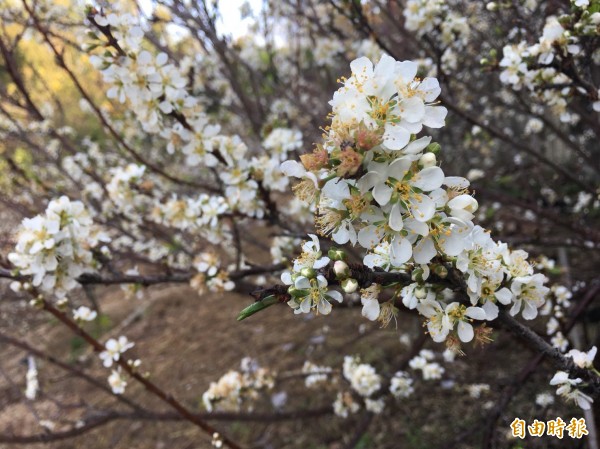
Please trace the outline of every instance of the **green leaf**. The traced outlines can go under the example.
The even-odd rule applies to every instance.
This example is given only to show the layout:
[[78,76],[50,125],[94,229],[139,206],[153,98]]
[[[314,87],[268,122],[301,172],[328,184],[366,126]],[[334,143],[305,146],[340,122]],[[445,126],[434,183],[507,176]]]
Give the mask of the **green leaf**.
[[239,314],[237,318],[238,321],[242,321],[252,315],[267,308],[274,304],[279,303],[275,296],[272,295],[265,298],[260,301],[254,303],[242,310]]

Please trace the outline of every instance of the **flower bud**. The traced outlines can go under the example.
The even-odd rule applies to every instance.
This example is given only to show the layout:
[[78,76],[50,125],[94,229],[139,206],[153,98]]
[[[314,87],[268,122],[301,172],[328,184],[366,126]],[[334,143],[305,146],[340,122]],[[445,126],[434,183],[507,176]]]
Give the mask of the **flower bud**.
[[427,295],[427,291],[425,288],[421,287],[417,287],[414,291],[415,297],[420,300],[425,299]]
[[434,273],[438,276],[443,279],[447,277],[448,273],[448,269],[443,265],[436,265],[434,269]]
[[355,279],[349,278],[342,281],[341,286],[345,293],[353,293],[357,291],[358,287],[358,283]]
[[346,257],[346,255],[344,251],[340,249],[334,248],[333,248],[328,251],[328,256],[331,260],[338,261],[344,260]]
[[43,298],[41,295],[29,301],[29,305],[36,308],[41,309],[44,305]]
[[310,279],[316,277],[317,274],[315,269],[313,268],[307,267],[303,267],[300,272],[301,276],[303,276]]
[[424,278],[423,280],[424,271],[423,269],[419,267],[414,269],[411,274],[412,281],[423,282]]
[[343,279],[347,278],[350,274],[350,269],[347,263],[341,260],[336,260],[338,261],[335,261],[333,269],[335,274],[338,279]]
[[421,156],[421,157],[419,161],[419,165],[424,168],[432,167],[436,165],[437,161],[436,156],[434,153],[426,153]]
[[494,11],[496,11],[498,8],[498,4],[495,2],[488,2],[486,5],[486,9],[491,12]]
[[427,146],[425,151],[429,153],[433,153],[435,155],[439,154],[439,153],[441,150],[441,146],[439,143],[433,142],[435,143],[432,143]]

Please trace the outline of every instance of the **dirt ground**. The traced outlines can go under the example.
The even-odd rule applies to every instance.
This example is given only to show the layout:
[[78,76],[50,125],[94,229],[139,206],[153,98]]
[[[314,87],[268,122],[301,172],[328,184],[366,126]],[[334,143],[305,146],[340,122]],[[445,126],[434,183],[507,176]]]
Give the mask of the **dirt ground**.
[[[237,313],[250,302],[250,297],[241,294],[207,295],[200,297],[188,287],[173,286],[149,289],[143,299],[127,298],[121,289],[115,288],[101,299],[102,325],[88,324],[87,329],[105,339],[126,335],[136,345],[126,355],[142,359],[142,371],[149,371],[153,381],[194,411],[203,412],[201,397],[210,384],[231,369],[238,369],[240,360],[247,355],[279,373],[299,370],[306,359],[339,368],[345,354],[359,354],[383,372],[392,370],[409,351],[399,340],[400,334],[409,330],[416,336],[422,333],[420,323],[412,317],[401,315],[398,330],[393,325],[383,330],[361,318],[359,308],[334,310],[335,317],[298,317],[285,305],[273,307],[243,322],[236,322]],[[415,398],[391,405],[390,415],[374,417],[367,433],[353,448],[478,448],[476,434],[482,430],[482,419],[502,393],[501,387],[484,394],[481,399],[470,398],[460,384],[488,382],[506,386],[532,357],[514,339],[502,338],[485,349],[469,349],[467,356],[456,361],[443,377],[453,384],[442,389],[438,383],[417,382]],[[40,421],[52,421],[57,432],[86,417],[82,415],[83,405],[92,410],[127,410],[110,396],[42,360],[37,359],[41,393],[35,401],[23,401],[27,352],[3,344],[0,349],[0,436],[44,433]],[[309,419],[278,422],[212,423],[246,447],[265,448],[342,449],[366,421],[363,415],[344,420],[328,415]],[[118,420],[78,437],[50,444],[26,444],[25,447],[66,449],[211,448],[209,437],[188,423]],[[21,337],[37,348],[46,349],[59,359],[71,363],[105,384],[110,373],[88,347],[43,312],[32,309],[22,301],[9,300],[0,304],[0,332]],[[271,413],[270,395],[286,390],[289,399],[282,411],[323,408],[333,402],[336,393],[323,388],[306,391],[301,378],[280,384],[255,404],[255,411]],[[517,414],[541,419],[542,411],[532,405],[536,392],[549,391],[547,374],[542,373],[527,384],[506,414],[511,419]],[[125,394],[155,411],[171,411],[166,405],[148,395],[142,388],[131,381]],[[509,426],[502,421],[498,429],[500,447],[515,448],[514,441],[503,438]],[[539,440],[526,447],[558,447],[559,440],[543,443]],[[1,449],[25,446],[0,443]],[[426,346],[439,351],[444,348],[428,342]],[[472,443],[463,437],[470,431],[474,435]]]
[[[250,301],[250,297],[234,294],[198,296],[191,288],[176,286],[149,291],[144,299],[126,298],[118,288],[100,302],[105,329],[98,330],[87,324],[88,330],[102,333],[102,339],[125,335],[136,344],[126,355],[142,359],[142,370],[150,371],[152,380],[195,411],[202,411],[201,396],[210,384],[230,369],[238,369],[240,360],[247,355],[256,359],[262,365],[282,372],[299,370],[307,354],[323,363],[341,363],[339,349],[327,356],[322,343],[335,347],[356,340],[358,323],[352,321],[346,326],[329,329],[323,317],[304,319],[297,317],[286,306],[274,307],[243,322],[236,322],[237,312]],[[0,375],[0,434],[15,435],[43,433],[39,420],[49,420],[55,423],[54,431],[58,431],[69,422],[82,418],[80,403],[99,408],[120,408],[110,396],[94,390],[92,386],[65,373],[43,360],[37,360],[41,390],[41,397],[28,404],[21,399],[25,384],[26,354],[23,350],[6,346],[0,348],[3,371]],[[44,446],[59,448],[166,448],[211,447],[203,433],[188,424],[175,422],[143,422],[117,421],[77,438]],[[2,308],[2,331],[12,335],[20,334],[35,347],[48,350],[60,360],[70,361],[103,382],[110,373],[80,340],[39,311],[34,310],[18,300]],[[277,440],[277,425],[251,423],[230,425],[228,430],[248,441],[263,438],[265,433]],[[132,382],[127,389],[126,394],[157,411],[169,411],[168,407],[146,395],[142,388]],[[315,396],[304,401],[308,408],[331,404],[331,395],[322,395],[315,391]],[[285,434],[293,435],[293,428],[302,424],[285,423]],[[264,403],[265,412],[272,408]],[[1,448],[13,446],[0,444]]]

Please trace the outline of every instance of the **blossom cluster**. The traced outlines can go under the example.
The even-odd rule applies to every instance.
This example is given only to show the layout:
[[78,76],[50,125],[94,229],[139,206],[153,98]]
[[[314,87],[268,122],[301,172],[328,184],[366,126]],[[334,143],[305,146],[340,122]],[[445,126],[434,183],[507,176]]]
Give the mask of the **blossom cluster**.
[[220,292],[233,290],[235,286],[234,282],[229,279],[228,271],[221,268],[221,260],[215,252],[202,252],[195,257],[194,262],[194,267],[199,273],[191,279],[190,285],[202,294],[206,290],[213,292]]
[[[417,65],[409,61],[399,62],[385,54],[375,66],[367,58],[359,58],[351,63],[352,74],[335,94],[331,103],[333,110],[331,126],[326,129],[325,141],[313,153],[301,156],[301,162],[285,161],[281,168],[287,175],[302,178],[293,189],[300,199],[315,204],[318,212],[315,223],[321,235],[329,236],[338,244],[357,244],[367,251],[363,260],[366,266],[392,272],[410,272],[415,282],[399,292],[406,307],[417,310],[426,317],[429,332],[435,341],[470,342],[476,334],[471,322],[496,319],[499,311],[498,304],[509,306],[511,315],[521,312],[525,319],[534,319],[548,292],[543,275],[534,273],[524,250],[511,251],[506,244],[494,241],[485,229],[472,222],[479,203],[468,193],[469,182],[464,178],[445,175],[436,158],[441,148],[428,137],[416,137],[423,127],[443,127],[447,110],[434,103],[441,90],[435,78],[417,79]],[[285,272],[281,279],[290,286],[291,306],[303,312],[316,308],[321,313],[330,313],[330,299],[343,300],[339,293],[330,289],[326,279],[319,272],[332,261],[322,255],[317,237],[313,235],[294,264],[292,272]],[[372,286],[362,292],[363,314],[370,319],[388,322],[395,314],[392,304],[381,306],[378,300],[379,287]],[[428,277],[446,278],[450,269],[463,275],[470,306],[454,299],[452,291],[427,285]]]
[[580,64],[582,60],[591,56],[596,64],[600,63],[600,52],[597,50],[591,55],[587,55],[584,49],[589,41],[600,34],[600,12],[591,12],[589,2],[575,2],[571,11],[562,15],[547,17],[541,35],[536,43],[530,44],[524,40],[517,43],[504,46],[502,52],[504,57],[498,62],[501,69],[500,78],[501,82],[517,90],[524,88],[541,104],[547,107],[565,123],[578,123],[580,116],[568,110],[567,105],[573,96],[586,98],[595,111],[600,111],[599,89],[582,82],[568,67]]
[[8,257],[10,261],[18,270],[19,274],[32,276],[32,285],[39,288],[45,292],[52,293],[61,298],[78,285],[76,280],[82,273],[94,271],[94,260],[92,250],[102,242],[110,241],[109,237],[95,226],[83,203],[79,201],[71,201],[66,195],[50,202],[44,213],[31,218],[24,218],[18,232],[18,240],[14,250]]
[[[178,66],[171,62],[165,52],[154,55],[143,49],[142,42],[145,33],[144,24],[131,14],[97,13],[92,18],[93,23],[110,34],[116,44],[111,48],[108,36],[93,32],[89,45],[90,51],[99,46],[110,47],[109,51],[92,56],[92,61],[101,72],[109,88],[107,92],[108,97],[129,105],[145,132],[161,139],[168,153],[183,156],[187,168],[199,167],[210,170],[218,166],[218,178],[223,187],[221,198],[224,207],[220,214],[226,211],[237,211],[245,215],[258,218],[264,218],[266,205],[260,190],[284,191],[289,182],[279,169],[279,160],[302,145],[302,135],[296,130],[278,127],[270,131],[262,143],[268,152],[259,157],[252,156],[249,149],[239,136],[223,134],[220,126],[212,122],[205,112],[200,99],[189,92],[186,66]],[[196,200],[173,198],[164,206],[166,210],[155,210],[158,217],[168,216],[170,209],[179,214],[189,210],[188,220],[194,218],[194,206],[186,203]],[[178,227],[185,226],[185,219]]]
[[225,374],[216,382],[211,382],[208,390],[203,393],[202,398],[203,404],[207,411],[211,412],[216,409],[227,411],[239,411],[244,402],[249,402],[248,409],[252,409],[252,401],[256,399],[260,390],[271,390],[274,386],[274,378],[272,373],[267,369],[259,366],[255,360],[245,357],[241,362],[241,367],[240,371],[231,370]]
[[[585,410],[589,410],[593,402],[593,398],[581,391],[583,379],[579,378],[571,378],[568,372],[562,371],[558,371],[550,381],[550,385],[558,386],[556,394],[575,403],[581,408]],[[584,368],[593,369],[593,361],[597,351],[595,345],[588,353],[577,350],[571,350],[566,356],[572,358],[574,365],[580,368]]]
[[408,31],[413,32],[419,37],[427,36],[428,39],[432,39],[444,49],[440,59],[444,70],[449,72],[456,71],[458,62],[457,53],[464,49],[470,38],[471,30],[466,17],[451,9],[445,0],[408,0],[402,13],[405,19],[405,27]]
[[327,279],[316,271],[329,264],[330,258],[326,256],[322,256],[319,240],[316,235],[310,234],[311,241],[305,242],[302,247],[303,253],[293,261],[293,272],[286,271],[280,276],[285,285],[289,285],[288,291],[293,298],[287,304],[293,308],[296,314],[303,313],[308,313],[315,309],[320,313],[325,315],[330,313],[332,309],[331,301],[341,302],[343,298],[341,293],[335,290],[329,288]]

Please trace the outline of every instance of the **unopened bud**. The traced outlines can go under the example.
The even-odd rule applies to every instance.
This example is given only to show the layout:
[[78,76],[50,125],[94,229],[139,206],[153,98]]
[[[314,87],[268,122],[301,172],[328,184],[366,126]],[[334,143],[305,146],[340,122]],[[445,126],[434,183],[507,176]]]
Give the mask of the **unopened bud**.
[[495,2],[488,2],[486,5],[486,9],[489,11],[496,11],[498,8],[498,4]]
[[423,282],[424,279],[423,278],[424,272],[422,268],[417,268],[412,271],[411,276],[412,280],[415,281],[419,282]]
[[336,260],[338,261],[335,261],[333,269],[335,274],[338,279],[343,279],[347,278],[350,274],[350,269],[347,263],[341,260]]
[[434,273],[438,276],[443,279],[447,277],[448,273],[448,269],[443,265],[436,265],[434,269]]
[[334,248],[333,248],[328,251],[328,256],[331,260],[338,261],[344,260],[346,257],[346,255],[344,251],[340,249]]
[[435,142],[430,144],[426,147],[426,152],[431,153],[432,153],[435,155],[439,154],[441,150],[441,145],[438,143]]
[[421,156],[421,157],[418,164],[424,168],[432,167],[436,165],[437,161],[436,156],[434,153],[426,153]]
[[358,287],[358,283],[355,279],[349,278],[342,281],[341,286],[345,293],[353,293],[357,291]]
[[29,301],[30,306],[41,309],[41,307],[42,309],[44,304],[43,302],[43,298],[40,296],[37,297]]
[[310,279],[316,277],[317,274],[315,269],[314,268],[306,267],[304,268],[302,268],[300,272],[301,276],[303,276]]
[[425,288],[421,287],[417,287],[414,291],[415,297],[420,300],[425,299],[427,295],[427,291]]

